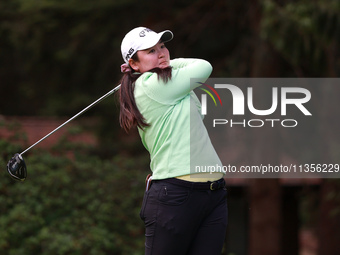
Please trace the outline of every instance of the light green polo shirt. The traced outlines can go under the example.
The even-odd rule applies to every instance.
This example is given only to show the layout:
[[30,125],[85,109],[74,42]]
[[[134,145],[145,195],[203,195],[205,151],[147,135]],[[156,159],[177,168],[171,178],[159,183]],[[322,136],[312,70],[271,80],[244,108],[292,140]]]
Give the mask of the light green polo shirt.
[[204,164],[208,166],[217,164],[221,165],[220,159],[212,145],[206,129],[204,125],[200,111],[200,103],[195,94],[192,90],[201,85],[197,83],[191,85],[190,78],[197,78],[204,82],[210,75],[212,71],[212,67],[208,61],[197,59],[175,59],[170,61],[172,68],[172,79],[166,83],[161,80],[159,80],[156,73],[147,72],[140,76],[135,83],[135,88],[134,93],[137,106],[143,116],[150,127],[138,130],[143,144],[150,154],[150,166],[154,180],[176,177],[195,173],[195,166]]

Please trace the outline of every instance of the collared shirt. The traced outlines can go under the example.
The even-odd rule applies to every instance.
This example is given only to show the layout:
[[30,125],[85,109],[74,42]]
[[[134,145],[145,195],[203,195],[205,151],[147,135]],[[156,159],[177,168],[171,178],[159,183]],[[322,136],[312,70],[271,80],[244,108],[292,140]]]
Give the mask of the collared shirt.
[[196,83],[191,84],[190,78],[197,78],[204,82],[210,75],[212,71],[212,67],[209,62],[199,59],[176,59],[169,61],[172,68],[172,78],[166,83],[159,79],[157,73],[147,72],[142,74],[135,83],[134,93],[137,106],[142,115],[150,126],[138,130],[143,144],[150,154],[150,167],[153,173],[153,180],[176,177],[196,173],[197,166],[211,166],[222,165],[220,160],[211,142],[208,134],[203,122],[200,110],[201,105],[193,90],[202,84]]

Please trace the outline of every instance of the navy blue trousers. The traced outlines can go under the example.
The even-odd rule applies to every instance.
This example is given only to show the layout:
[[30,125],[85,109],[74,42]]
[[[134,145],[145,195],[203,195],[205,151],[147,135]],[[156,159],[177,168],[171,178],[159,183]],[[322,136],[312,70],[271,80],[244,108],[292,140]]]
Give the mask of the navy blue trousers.
[[226,232],[228,214],[227,201],[227,191],[225,187],[216,190],[204,189],[196,189],[185,184],[192,183],[172,178],[170,183],[166,180],[152,181],[151,187],[144,195],[140,216],[145,224],[145,255],[220,255],[222,250]]

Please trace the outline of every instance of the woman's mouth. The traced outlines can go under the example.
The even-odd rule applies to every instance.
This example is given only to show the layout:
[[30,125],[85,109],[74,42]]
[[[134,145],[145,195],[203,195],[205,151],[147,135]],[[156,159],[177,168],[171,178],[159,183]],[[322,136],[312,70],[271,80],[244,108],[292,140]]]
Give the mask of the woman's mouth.
[[163,65],[168,65],[168,62],[166,61],[164,61],[159,64],[160,66]]

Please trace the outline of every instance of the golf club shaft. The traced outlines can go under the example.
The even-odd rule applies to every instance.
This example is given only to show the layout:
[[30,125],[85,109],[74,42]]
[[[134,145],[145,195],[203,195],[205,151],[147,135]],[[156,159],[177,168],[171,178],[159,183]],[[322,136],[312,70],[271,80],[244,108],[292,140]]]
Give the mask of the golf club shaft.
[[65,125],[79,116],[91,108],[95,105],[109,96],[117,91],[120,87],[120,84],[113,89],[98,99],[88,106],[78,113],[62,124],[52,131],[35,143],[25,150],[19,154],[20,156],[25,153],[33,147],[48,137],[61,128]]

